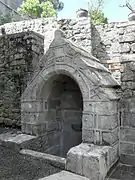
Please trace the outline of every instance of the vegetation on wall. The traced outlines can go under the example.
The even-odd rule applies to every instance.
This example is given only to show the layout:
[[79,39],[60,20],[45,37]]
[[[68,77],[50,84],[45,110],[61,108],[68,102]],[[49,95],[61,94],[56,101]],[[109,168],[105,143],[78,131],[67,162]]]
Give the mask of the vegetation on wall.
[[57,14],[58,11],[62,10],[63,6],[64,6],[63,3],[62,3],[58,0],[46,0],[48,1],[40,0],[23,0],[22,4],[21,5],[18,9],[17,11],[23,15],[29,15],[27,16],[36,18],[45,17],[51,17]]
[[103,12],[103,8],[104,0],[90,0],[88,5],[89,7],[88,6],[89,11],[89,15],[91,19],[91,22],[94,24],[105,23],[107,22],[107,18],[105,16]]

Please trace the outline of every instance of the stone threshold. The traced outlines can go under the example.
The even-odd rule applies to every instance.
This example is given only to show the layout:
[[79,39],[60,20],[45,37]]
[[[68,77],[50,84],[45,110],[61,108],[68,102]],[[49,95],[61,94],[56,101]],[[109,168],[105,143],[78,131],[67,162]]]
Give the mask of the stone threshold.
[[21,151],[20,149],[20,154],[31,156],[35,158],[46,160],[46,162],[47,162],[51,165],[61,169],[63,169],[61,170],[65,169],[66,163],[66,159],[61,157],[45,153],[42,153],[40,152],[27,149],[22,149]]

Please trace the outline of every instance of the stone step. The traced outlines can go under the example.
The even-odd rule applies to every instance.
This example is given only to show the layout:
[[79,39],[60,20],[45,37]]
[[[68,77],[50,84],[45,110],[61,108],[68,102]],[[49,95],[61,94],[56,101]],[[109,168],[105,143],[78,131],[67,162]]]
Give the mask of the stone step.
[[29,140],[30,141],[38,137],[35,136],[27,135],[20,132],[17,132],[15,133],[11,131],[9,132],[8,132],[0,134],[0,145],[1,145],[5,147],[10,148],[14,150],[19,151],[19,150],[27,147],[27,144],[29,144]]
[[90,180],[87,178],[82,176],[72,173],[65,171],[61,171],[61,172],[54,174],[44,178],[38,179],[41,180]]

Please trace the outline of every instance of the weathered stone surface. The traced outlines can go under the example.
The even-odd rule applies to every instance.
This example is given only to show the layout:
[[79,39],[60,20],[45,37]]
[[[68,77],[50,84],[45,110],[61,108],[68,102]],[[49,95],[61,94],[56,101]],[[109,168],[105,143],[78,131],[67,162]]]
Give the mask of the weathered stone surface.
[[6,132],[8,133],[4,133],[0,134],[0,143],[1,145],[12,149],[13,150],[18,151],[22,148],[28,145],[30,142],[31,141],[36,139],[36,137],[34,136],[23,134],[20,132],[16,133],[10,132]]
[[110,132],[103,132],[102,137],[103,137],[102,141],[103,139],[103,144],[108,145],[114,144],[117,140],[118,142],[118,134],[119,130],[120,129],[116,128]]
[[[96,120],[99,115],[103,115],[106,113],[108,116],[108,122],[112,115],[117,114],[117,100],[118,98],[113,88],[120,85],[113,79],[111,75],[108,71],[101,63],[85,50],[79,48],[64,38],[63,34],[59,29],[55,33],[55,37],[49,48],[48,52],[43,56],[40,62],[37,66],[39,70],[42,64],[42,68],[36,77],[37,78],[33,77],[32,82],[25,90],[22,96],[22,124],[23,132],[31,134],[35,133],[35,128],[38,128],[35,135],[40,135],[45,134],[48,132],[56,132],[56,133],[60,139],[57,141],[57,145],[60,149],[61,153],[65,156],[68,150],[72,147],[82,142],[86,142],[98,144],[102,145],[104,142],[101,133],[101,129],[96,130],[98,121]],[[117,134],[115,133],[115,137],[113,137],[113,130],[106,128],[108,134],[111,138],[107,142],[107,146],[115,142],[117,138]],[[39,99],[46,99],[46,109],[43,108],[42,102],[32,103],[35,99]],[[92,109],[88,108],[85,99],[91,101]],[[91,68],[95,68],[95,72],[91,72]],[[69,61],[66,61],[66,57],[70,56]],[[79,113],[75,117],[75,111]],[[66,75],[61,75],[62,72]],[[34,112],[28,112],[32,110]],[[77,84],[73,81],[75,80]],[[69,112],[72,111],[72,114]],[[63,143],[66,142],[66,145]],[[39,95],[39,91],[41,92]]]
[[119,41],[120,43],[127,42],[134,42],[135,38],[135,33],[130,33],[128,34],[124,34],[124,35],[120,37]]
[[135,156],[135,145],[129,142],[128,144],[128,142],[124,143],[126,142],[121,142],[120,145],[120,150],[121,154],[129,155],[133,155],[134,154]]
[[120,133],[121,137],[121,141],[135,142],[135,129],[133,128],[124,127],[122,128],[121,129]]
[[[29,32],[24,33],[11,35],[6,36],[6,35],[0,37],[1,44],[0,57],[1,55],[0,64],[0,90],[1,94],[0,99],[0,122],[3,124],[11,126],[20,126],[21,115],[20,108],[20,98],[22,93],[27,85],[27,82],[30,80],[32,72],[35,70],[36,63],[38,62],[38,58],[42,57],[43,51],[43,37],[35,33]],[[32,51],[32,45],[36,47]]]
[[134,167],[135,161],[135,156],[134,155],[122,154],[120,156],[120,161],[122,164],[131,165],[129,166],[133,165]]
[[76,174],[65,171],[62,171],[56,174],[54,174],[50,176],[40,179],[38,180],[88,180],[88,178],[82,176],[76,175]]
[[[134,75],[135,69],[135,61],[134,48],[135,32],[135,22],[112,23],[97,25],[91,28],[89,19],[65,20],[40,19],[2,25],[5,29],[5,33],[10,35],[1,36],[0,51],[1,58],[0,63],[0,90],[1,94],[0,101],[0,122],[9,125],[20,125],[20,96],[30,81],[30,92],[26,93],[22,98],[22,131],[31,134],[40,134],[60,129],[60,124],[52,121],[60,119],[59,112],[55,112],[49,111],[48,115],[45,113],[48,109],[49,105],[53,108],[58,107],[60,102],[59,100],[50,100],[48,105],[47,99],[44,95],[40,96],[41,86],[53,75],[59,73],[63,73],[74,79],[79,86],[83,97],[83,104],[84,114],[82,114],[82,123],[76,124],[77,119],[81,119],[79,113],[67,111],[62,114],[68,121],[72,121],[74,116],[75,124],[69,123],[74,130],[77,131],[83,126],[82,138],[84,142],[90,142],[103,145],[102,140],[108,143],[114,143],[117,138],[117,133],[112,133],[118,125],[118,118],[122,127],[120,139],[122,148],[128,151],[127,145],[122,145],[123,141],[134,143],[134,129],[135,125],[134,121],[135,113],[134,107],[135,85],[135,79]],[[91,52],[105,64],[114,74],[117,70],[115,77],[121,75],[121,98],[124,102],[120,101],[121,105],[119,110],[117,105],[118,97],[113,87],[119,86],[110,75],[106,68],[100,64],[98,60],[90,55],[84,50],[77,48],[82,47]],[[76,96],[72,88],[72,97],[69,92],[63,96],[63,107],[70,108],[70,103],[75,107],[73,102],[77,102],[77,98],[70,100]],[[57,28],[63,29],[64,35],[55,37],[62,40],[53,42],[53,46],[51,43],[54,38],[54,31]],[[51,53],[47,53],[36,67],[39,59],[43,52],[48,50],[50,44]],[[64,36],[69,40],[77,45],[70,44],[67,40],[63,40]],[[34,85],[33,79],[39,77]],[[44,48],[43,45],[43,37],[38,34],[44,35]],[[57,144],[54,145],[52,152],[56,148]],[[30,30],[38,33],[30,33]],[[58,140],[60,136],[55,134]],[[38,76],[41,70],[44,71]],[[128,130],[123,130],[124,126]],[[55,44],[55,50],[52,50],[54,46]],[[49,88],[47,91],[52,92]],[[18,34],[16,32],[24,32]],[[121,153],[125,153],[123,149]],[[78,59],[81,55],[81,60]],[[47,83],[45,86],[49,87]],[[46,88],[43,89],[44,93]],[[37,124],[34,124],[35,120]],[[52,138],[56,137],[52,135]]]
[[98,128],[103,130],[107,129],[111,130],[117,127],[118,127],[118,114],[115,114],[110,116],[106,115],[99,115],[97,118],[97,126]]
[[133,52],[135,52],[135,44],[134,42],[131,46],[132,53]]
[[18,153],[29,156],[43,160],[47,160],[45,161],[52,165],[61,169],[65,169],[66,161],[66,159],[61,157],[56,156],[48,154],[35,151],[26,149],[23,149]]
[[[113,159],[114,157],[113,154],[109,154],[111,149],[111,147],[103,146],[96,146],[92,144],[87,144],[83,143],[71,149],[70,150],[67,155],[66,169],[70,171],[78,174],[83,175],[91,180],[100,180],[104,179],[106,175],[112,164],[111,163],[108,157],[112,155]],[[115,156],[115,161],[117,160],[117,156]],[[114,163],[114,158],[113,160]]]
[[130,45],[127,43],[122,43],[124,44],[120,44],[119,52],[122,53],[126,53],[130,52]]
[[63,31],[67,38],[74,42],[75,42],[75,44],[86,49],[90,52],[91,52],[91,34],[90,27],[91,27],[89,18],[79,18],[75,20],[67,19],[58,20],[50,18],[40,18],[42,19],[37,19],[33,20],[23,21],[13,23],[9,23],[7,26],[6,24],[0,27],[3,28],[4,26],[6,34],[11,34],[18,33],[22,32],[33,31],[37,33],[45,36],[44,47],[45,53],[48,49],[50,44],[54,37],[54,31],[58,28],[59,28]]

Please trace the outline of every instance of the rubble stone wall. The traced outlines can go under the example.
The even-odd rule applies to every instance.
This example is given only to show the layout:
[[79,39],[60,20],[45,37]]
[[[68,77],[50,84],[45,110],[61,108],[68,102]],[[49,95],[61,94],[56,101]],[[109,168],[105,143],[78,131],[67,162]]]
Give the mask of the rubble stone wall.
[[64,19],[56,21],[55,19],[50,19],[52,18],[46,19],[47,18],[43,18],[39,19],[31,20],[17,22],[11,23],[6,24],[2,26],[0,26],[0,28],[4,28],[6,34],[11,34],[24,32],[31,31],[35,32],[44,36],[44,47],[45,53],[48,49],[50,44],[54,38],[54,34],[55,30],[59,28],[65,32],[65,34],[66,38],[70,40],[76,44],[78,46],[82,48],[84,48],[90,52],[91,52],[91,30],[90,19],[86,18],[77,19],[70,20],[72,19]]
[[30,78],[31,74],[33,71],[35,67],[35,65],[43,53],[43,38],[35,33],[34,33],[29,32],[25,33],[10,35],[5,35],[0,37],[0,91],[0,123],[8,125],[15,125],[20,126],[20,113],[21,109],[20,104],[20,98],[22,93],[26,87],[27,86],[27,82]]

